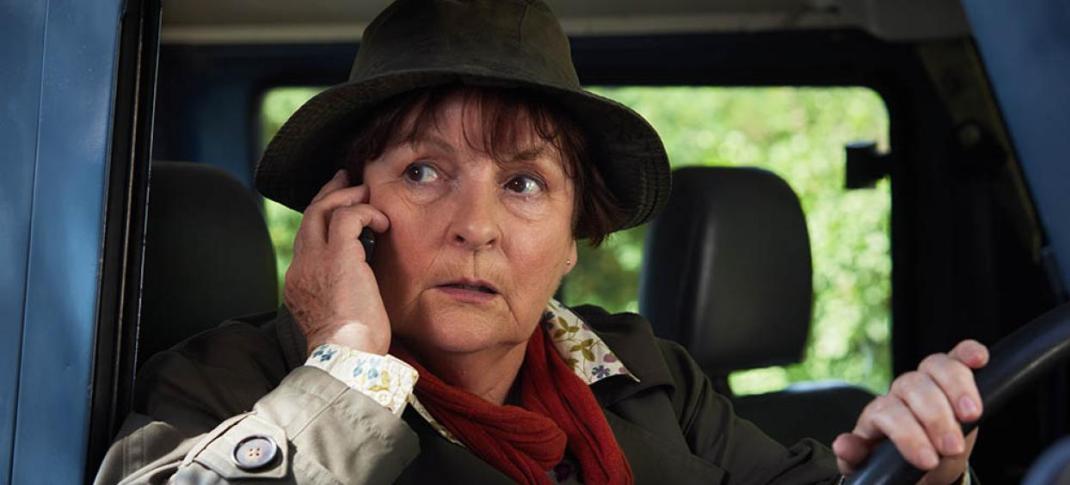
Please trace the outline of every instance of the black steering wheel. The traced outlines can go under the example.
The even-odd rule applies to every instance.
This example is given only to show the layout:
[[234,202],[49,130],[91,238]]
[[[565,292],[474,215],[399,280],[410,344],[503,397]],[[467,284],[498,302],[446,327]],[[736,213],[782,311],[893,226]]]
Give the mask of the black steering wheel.
[[[1019,329],[993,346],[989,364],[974,375],[983,404],[984,416],[989,415],[1023,387],[1058,363],[1070,356],[1070,303],[1065,303]],[[878,484],[898,485],[915,484],[925,473],[916,469],[903,459],[891,441],[885,440],[875,451],[859,471],[848,477],[845,483],[873,485]],[[978,422],[963,424],[963,432],[967,433],[977,426]]]

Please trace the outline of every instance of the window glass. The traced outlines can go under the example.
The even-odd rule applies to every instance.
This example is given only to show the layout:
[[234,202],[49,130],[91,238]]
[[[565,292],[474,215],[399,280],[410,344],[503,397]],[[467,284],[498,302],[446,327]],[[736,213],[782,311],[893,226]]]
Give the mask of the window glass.
[[[890,377],[890,254],[889,231],[890,191],[886,179],[873,189],[849,191],[844,189],[844,146],[851,141],[874,141],[882,151],[888,147],[888,116],[882,100],[872,89],[848,87],[839,88],[595,87],[593,91],[629,106],[647,118],[661,135],[674,168],[689,165],[753,166],[769,170],[784,178],[799,196],[810,231],[814,272],[814,317],[804,362],[796,365],[739,372],[730,377],[731,388],[740,395],[778,390],[795,382],[834,379],[857,383],[879,393],[886,390]],[[582,245],[578,265],[565,282],[564,297],[568,303],[594,303],[615,312],[638,310],[638,280],[645,226],[614,234],[597,250]],[[263,140],[268,140],[286,118],[320,88],[278,88],[266,94],[262,111]],[[293,235],[300,220],[297,213],[268,201],[266,211],[277,253],[280,281],[291,259]]]

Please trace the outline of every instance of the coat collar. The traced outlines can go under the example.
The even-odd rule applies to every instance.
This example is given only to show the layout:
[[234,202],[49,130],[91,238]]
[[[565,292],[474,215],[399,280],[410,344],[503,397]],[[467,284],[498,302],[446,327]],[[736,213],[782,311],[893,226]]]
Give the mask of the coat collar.
[[632,313],[611,314],[596,306],[585,305],[572,309],[602,340],[607,347],[613,349],[614,353],[634,376],[634,380],[618,378],[608,379],[592,384],[592,389],[603,406],[608,406],[646,390],[659,387],[675,388],[674,380],[666,364],[659,341],[654,335],[651,327],[643,316]]
[[[579,315],[555,300],[550,300],[543,315],[542,326],[558,352],[579,378],[590,386],[609,377],[622,376],[636,382],[641,381],[615,353],[612,345],[608,345],[599,332],[594,329]],[[291,313],[285,305],[281,305],[277,313],[277,320],[285,323],[277,326],[277,330],[288,366],[294,368],[302,364],[307,358],[307,345],[304,335],[297,327]],[[611,328],[607,331],[612,334],[620,331]],[[610,335],[615,340],[618,335]]]
[[[570,364],[577,376],[589,385],[601,405],[606,407],[648,389],[665,386],[672,387],[673,381],[650,325],[640,315],[627,313],[611,314],[596,306],[582,306],[571,309],[552,299],[544,315],[543,327],[564,359]],[[301,366],[307,358],[307,343],[287,307],[281,304],[276,319],[279,323],[276,327],[288,368]],[[413,409],[446,439],[457,442],[413,396],[410,400]]]
[[[649,419],[655,414],[671,421],[675,419],[672,411],[650,402],[653,394],[644,392],[656,388],[665,388],[671,395],[675,386],[659,342],[645,319],[635,314],[610,314],[599,307],[585,306],[569,309],[556,302],[551,303],[559,320],[551,322],[547,330],[552,332],[563,328],[568,334],[573,327],[581,327],[566,338],[562,334],[555,341],[573,342],[566,349],[593,338],[597,342],[586,346],[595,356],[590,365],[583,365],[581,378],[603,373],[594,371],[597,362],[608,354],[620,361],[622,371],[587,381],[604,410],[607,419],[638,480],[671,483],[720,483],[724,473],[721,469],[691,454],[685,444],[669,440],[633,422],[628,413],[638,410]],[[508,484],[512,482],[499,471],[470,453],[431,419],[426,411],[420,412],[417,403],[404,413],[404,418],[421,438],[422,451],[399,479],[398,483],[423,483],[440,480],[443,475],[457,478],[460,483]],[[277,313],[276,328],[287,364],[292,369],[303,364],[307,357],[306,341],[284,304]],[[628,406],[618,408],[617,403],[633,397]],[[674,422],[670,422],[663,428],[671,429]]]

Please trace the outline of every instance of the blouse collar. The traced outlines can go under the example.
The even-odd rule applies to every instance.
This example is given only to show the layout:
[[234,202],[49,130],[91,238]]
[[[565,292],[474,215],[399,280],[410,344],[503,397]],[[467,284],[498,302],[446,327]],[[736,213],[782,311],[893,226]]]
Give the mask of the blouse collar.
[[[606,344],[581,318],[558,301],[551,299],[543,315],[541,326],[552,341],[554,347],[579,378],[589,385],[613,376],[624,376],[638,382],[638,378],[631,372],[625,366]],[[414,394],[410,394],[408,401],[415,411],[437,432],[452,443],[465,446],[436,420],[419,401]]]

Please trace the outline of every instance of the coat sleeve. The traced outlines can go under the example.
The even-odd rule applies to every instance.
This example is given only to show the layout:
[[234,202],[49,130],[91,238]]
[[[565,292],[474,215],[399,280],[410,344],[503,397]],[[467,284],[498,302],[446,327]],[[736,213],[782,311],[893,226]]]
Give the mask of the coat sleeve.
[[836,484],[841,478],[836,466],[834,456],[829,449],[811,439],[801,441],[788,449],[766,435],[753,424],[735,415],[728,399],[716,392],[705,374],[680,345],[667,341],[660,341],[662,351],[675,382],[672,399],[685,439],[693,453],[725,470],[727,483],[798,484],[823,483]]
[[[143,413],[131,415],[105,458],[96,479],[97,484],[188,483],[226,483],[251,480],[285,483],[392,483],[418,452],[418,439],[409,427],[383,406],[320,369],[303,365],[287,373],[276,387],[256,382],[262,379],[256,372],[235,372],[224,367],[215,368],[171,350],[151,360],[142,372],[139,394],[144,396]],[[266,439],[278,445],[273,460],[255,468],[239,468],[234,451],[249,439]],[[265,391],[256,399],[259,387]]]

